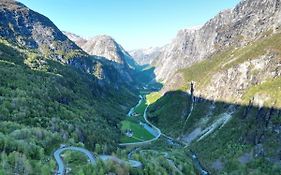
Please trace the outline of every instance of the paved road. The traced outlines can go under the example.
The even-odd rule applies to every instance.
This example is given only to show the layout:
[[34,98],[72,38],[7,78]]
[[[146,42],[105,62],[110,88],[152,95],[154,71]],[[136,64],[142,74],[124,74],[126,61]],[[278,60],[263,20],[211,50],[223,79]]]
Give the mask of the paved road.
[[[184,146],[185,149],[188,145],[183,142],[182,142],[171,137],[166,135],[165,134],[161,132],[162,131],[150,122],[148,121],[147,116],[147,110],[149,106],[147,106],[144,113],[144,118],[147,123],[155,129],[159,131],[160,135],[157,139],[162,135],[164,137],[168,139],[173,141],[174,143],[178,143]],[[200,174],[201,175],[209,175],[209,174],[201,164],[199,160],[194,152],[190,151],[192,155],[191,157],[193,161],[193,163],[195,167]],[[190,113],[187,118],[185,122],[185,125],[187,121],[191,114],[193,110],[194,105],[194,101],[192,100],[191,110]]]
[[[68,146],[70,147],[63,147],[58,149],[54,152],[54,156],[57,163],[58,167],[56,174],[57,175],[65,175],[66,170],[65,166],[61,157],[61,155],[63,152],[68,150],[80,152],[84,154],[88,159],[89,163],[94,164],[96,163],[96,159],[92,153],[88,150],[84,148],[78,147]],[[134,160],[131,160],[125,161],[113,156],[107,155],[99,155],[98,158],[104,161],[106,161],[111,160],[120,164],[124,164],[128,163],[131,167],[136,168],[140,168],[142,167],[142,163],[138,161]]]
[[[153,135],[156,136],[152,139],[138,142],[126,143],[122,143],[118,145],[122,146],[136,146],[148,144],[153,142],[154,141],[158,140],[162,134],[160,129],[156,127],[151,123],[148,121],[146,115],[147,117],[147,112],[148,106],[147,106],[144,112],[143,117],[148,125],[147,126],[146,124],[144,128]],[[131,108],[130,112],[128,114],[129,118],[131,116],[134,111],[134,109],[145,99],[141,96],[140,95],[140,100],[138,104],[137,103],[136,107]]]
[[75,147],[69,146],[71,147],[63,147],[58,149],[54,152],[54,156],[58,166],[58,171],[57,169],[56,175],[64,175],[66,170],[65,167],[65,166],[62,159],[60,155],[65,151],[67,150],[76,151],[80,152],[86,155],[87,156],[90,163],[94,164],[96,161],[92,153],[89,151],[83,148],[79,147]]
[[135,109],[141,104],[144,99],[143,96],[139,95],[140,100],[139,101],[137,105],[131,108],[127,115],[130,117],[131,117],[134,112]]
[[[90,163],[94,164],[96,163],[96,159],[95,158],[91,152],[84,148],[78,147],[65,147],[57,149],[54,153],[54,156],[58,166],[58,171],[57,169],[56,175],[64,175],[65,173],[65,166],[61,157],[61,153],[67,150],[77,151],[83,153],[87,156]],[[186,144],[179,141],[162,133],[160,129],[155,126],[150,122],[147,119],[147,110],[149,106],[147,106],[144,112],[143,116],[147,124],[153,128],[158,134],[155,138],[146,141],[140,142],[129,143],[119,144],[120,146],[137,145],[150,143],[160,138],[161,134],[162,135],[166,138],[176,142],[179,142],[185,146],[187,146]],[[196,155],[196,154],[191,151],[191,157],[193,161],[195,168],[199,171],[200,175],[209,175],[209,173],[204,169]],[[107,155],[100,155],[99,158],[104,161],[111,160],[117,162],[121,164],[127,162],[116,157]],[[132,167],[136,168],[140,168],[142,167],[142,163],[138,161],[130,159],[132,155],[133,152],[132,152],[127,155],[129,159],[127,163]],[[130,117],[136,107],[132,108],[128,114]],[[137,106],[142,102],[140,101],[144,98],[140,96],[140,100]],[[141,148],[137,148],[135,151],[139,150]],[[171,163],[173,162],[168,161]]]

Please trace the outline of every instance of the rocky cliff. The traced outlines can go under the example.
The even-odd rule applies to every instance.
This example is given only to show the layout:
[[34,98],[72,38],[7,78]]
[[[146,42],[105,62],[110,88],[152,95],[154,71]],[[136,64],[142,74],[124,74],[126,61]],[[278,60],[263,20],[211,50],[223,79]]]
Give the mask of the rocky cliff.
[[[180,31],[174,41],[166,46],[156,61],[156,71],[158,80],[162,80],[166,83],[163,91],[167,93],[148,108],[148,118],[162,129],[164,133],[175,137],[187,143],[196,151],[212,174],[252,174],[280,174],[280,147],[281,143],[280,139],[281,79],[281,37],[280,22],[281,9],[279,0],[246,0],[241,2],[233,9],[224,11],[220,13],[201,27],[196,29],[188,29]],[[190,97],[191,81],[194,86],[194,98]],[[265,165],[272,168],[260,168]],[[181,91],[168,92],[172,89]],[[176,108],[178,112],[172,111]]]
[[[13,0],[0,0],[0,38],[10,43],[16,47],[19,48],[34,52],[47,59],[58,61],[64,64],[68,64],[96,77],[99,81],[100,85],[111,85],[114,87],[119,88],[122,86],[133,87],[131,84],[133,81],[132,77],[125,71],[118,71],[119,67],[103,60],[96,56],[91,56],[84,51],[60,31],[53,22],[46,17],[30,9],[21,3]],[[73,34],[69,37],[80,45],[87,42],[87,41]],[[124,54],[127,53],[122,51],[121,49],[120,54]],[[102,43],[106,45],[110,43]]]
[[176,38],[168,45],[160,55],[156,63],[156,70],[157,78],[166,82],[168,82],[176,71],[183,68],[188,67],[194,63],[208,58],[215,53],[229,47],[239,47],[247,45],[249,43],[262,37],[267,34],[265,33],[270,31],[274,32],[279,29],[281,22],[281,9],[279,0],[243,0],[235,8],[223,11],[203,25],[203,26],[197,29],[188,29],[179,31]]
[[143,65],[150,65],[154,62],[153,61],[157,59],[160,54],[162,50],[161,49],[163,48],[157,47],[149,47],[151,48],[144,49],[140,49],[129,51],[130,54],[138,64]]
[[82,50],[74,43],[70,40],[46,17],[28,8],[22,4],[13,0],[1,0],[0,13],[0,37],[8,40],[28,49],[35,49],[39,50],[42,54],[48,57],[58,60],[62,62],[67,62],[67,60],[79,57],[87,56],[87,54]]
[[86,39],[73,33],[68,32],[64,31],[63,30],[63,34],[67,36],[70,40],[74,42],[80,47],[86,43],[88,41]]
[[134,60],[128,52],[118,43],[111,37],[106,35],[99,35],[89,39],[84,39],[80,37],[77,35],[67,32],[65,32],[66,35],[86,52],[91,55],[102,57],[117,64],[122,67],[122,68],[127,67],[131,69],[137,69],[140,67],[139,66]]

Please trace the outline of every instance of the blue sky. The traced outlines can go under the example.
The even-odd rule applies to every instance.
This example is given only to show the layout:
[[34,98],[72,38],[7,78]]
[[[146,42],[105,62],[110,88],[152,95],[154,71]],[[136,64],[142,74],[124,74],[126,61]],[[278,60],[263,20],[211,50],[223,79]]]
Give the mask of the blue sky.
[[18,0],[32,9],[48,17],[62,30],[72,32],[84,37],[90,37],[101,34],[110,35],[126,49],[128,50],[142,48],[146,48],[152,46],[161,46],[170,42],[176,35],[178,30],[204,24],[208,20],[224,9],[228,8],[232,8],[241,0]]

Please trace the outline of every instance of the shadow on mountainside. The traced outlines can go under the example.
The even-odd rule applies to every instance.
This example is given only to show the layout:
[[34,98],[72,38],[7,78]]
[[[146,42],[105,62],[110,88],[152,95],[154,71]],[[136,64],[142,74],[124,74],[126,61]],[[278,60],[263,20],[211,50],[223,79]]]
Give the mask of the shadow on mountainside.
[[116,69],[122,73],[119,74],[122,74],[125,81],[135,87],[139,89],[148,89],[153,91],[157,91],[161,89],[163,86],[162,84],[156,81],[156,76],[154,72],[155,68],[155,67],[142,66],[138,65],[140,67],[133,69],[135,68],[131,68],[126,64],[117,63],[117,62],[109,60],[106,58],[98,56],[92,56],[93,58],[98,60],[102,62],[105,65],[114,67]]
[[161,129],[163,133],[189,144],[192,150],[196,152],[202,162],[212,174],[216,174],[224,172],[229,173],[251,173],[280,174],[281,170],[281,110],[273,107],[262,107],[256,106],[251,99],[247,105],[231,103],[220,101],[210,100],[200,97],[193,97],[189,92],[177,91],[172,91],[167,93],[150,106],[148,112],[148,119],[154,124]]

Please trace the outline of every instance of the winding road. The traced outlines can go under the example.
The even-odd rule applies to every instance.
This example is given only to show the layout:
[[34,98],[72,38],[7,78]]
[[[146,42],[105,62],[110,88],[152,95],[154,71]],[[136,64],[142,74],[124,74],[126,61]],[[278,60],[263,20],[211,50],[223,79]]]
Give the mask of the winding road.
[[[56,175],[65,175],[66,171],[66,170],[65,166],[61,157],[61,155],[63,152],[68,150],[73,151],[77,151],[83,153],[88,159],[89,163],[94,164],[96,163],[96,159],[92,153],[88,150],[84,148],[80,147],[77,147],[70,146],[66,147],[62,147],[58,149],[54,152],[54,156],[58,166],[58,168],[56,172]],[[188,146],[186,144],[166,135],[158,128],[150,122],[148,121],[147,116],[147,110],[149,106],[149,104],[145,109],[143,116],[143,117],[146,122],[152,129],[158,133],[156,137],[150,140],[142,141],[143,142],[126,143],[118,144],[121,146],[128,146],[132,145],[135,146],[142,145],[150,143],[159,139],[161,135],[165,138],[174,141],[172,142],[180,143],[186,147]],[[111,160],[121,164],[126,163],[127,163],[132,167],[136,168],[140,168],[142,167],[142,163],[138,161],[134,160],[131,159],[133,153],[134,153],[140,150],[140,148],[137,148],[128,154],[128,161],[125,161],[113,156],[107,155],[99,155],[99,159],[106,161]],[[204,169],[196,155],[196,154],[191,151],[190,150],[192,160],[195,167],[200,174],[201,175],[209,175],[209,173]],[[133,113],[135,108],[142,102],[143,98],[144,97],[140,96],[140,100],[136,106],[132,108],[131,109],[128,114],[129,118],[132,114]],[[168,160],[170,164],[172,164],[176,167],[171,159],[166,159]],[[192,103],[192,107],[193,109],[193,105]],[[177,167],[176,170],[178,170]]]
[[94,164],[96,161],[92,153],[89,151],[83,148],[79,147],[75,147],[69,146],[71,147],[62,147],[58,149],[54,152],[54,156],[58,166],[58,169],[56,173],[57,175],[61,175],[65,174],[66,170],[65,166],[61,157],[61,155],[64,151],[68,150],[81,152],[82,153],[86,155],[87,156],[90,163]]
[[[145,109],[143,116],[144,119],[148,125],[145,127],[144,127],[147,131],[153,135],[157,135],[152,139],[138,142],[124,143],[120,143],[119,146],[136,146],[148,144],[153,142],[154,141],[158,140],[162,134],[160,129],[156,127],[148,121],[146,115],[147,117],[147,113],[148,105]],[[140,94],[140,99],[138,103],[135,107],[131,108],[128,114],[129,117],[131,117],[134,112],[134,111],[141,103],[144,98]],[[155,132],[151,132],[152,129]],[[158,134],[153,134],[156,133]]]
[[[65,151],[75,151],[83,153],[88,159],[89,163],[94,164],[96,163],[96,159],[92,153],[88,150],[84,148],[80,147],[69,146],[67,147],[62,147],[58,149],[54,152],[54,157],[57,163],[58,168],[56,172],[56,175],[65,175],[66,173],[66,168],[61,157],[61,154]],[[120,159],[114,156],[106,155],[99,155],[98,158],[103,161],[107,161],[111,160],[120,164],[124,164],[128,163],[131,167],[136,168],[140,168],[142,167],[142,163],[138,161],[134,160],[130,160],[126,161]]]
[[[137,145],[141,145],[145,144],[150,143],[157,140],[162,136],[167,139],[173,141],[174,143],[178,143],[182,145],[185,148],[189,147],[187,146],[189,145],[185,143],[175,139],[161,132],[161,130],[151,123],[147,118],[147,112],[149,105],[145,108],[145,110],[143,116],[143,117],[147,124],[153,128],[154,130],[158,132],[158,135],[154,138],[153,139],[141,142],[130,143],[120,144],[118,145],[122,146]],[[199,173],[201,175],[209,175],[209,172],[205,170],[205,169],[200,162],[197,156],[194,152],[190,150],[191,156],[192,161],[195,168]],[[194,100],[192,97],[192,100],[190,112],[188,116],[185,121],[185,126],[193,111],[194,105]],[[133,113],[135,108],[141,103],[144,98],[145,97],[140,96],[140,100],[137,105],[130,110],[129,114],[131,114]],[[136,148],[136,149],[129,153],[128,156],[128,157],[132,157],[132,154],[140,150],[140,148]],[[167,159],[168,160],[170,164],[172,164],[171,160]],[[168,157],[166,156],[165,156],[166,158]]]

